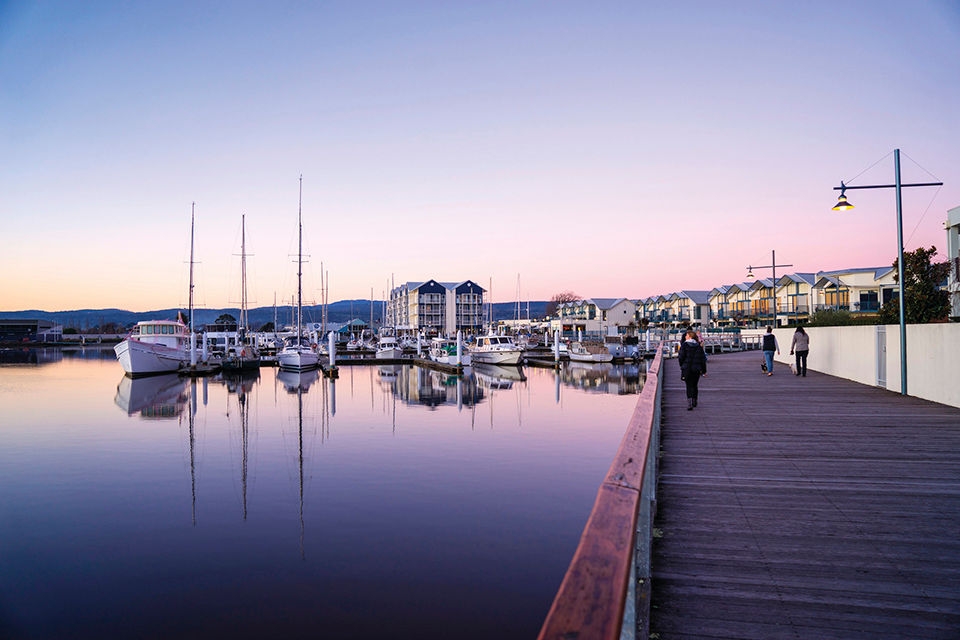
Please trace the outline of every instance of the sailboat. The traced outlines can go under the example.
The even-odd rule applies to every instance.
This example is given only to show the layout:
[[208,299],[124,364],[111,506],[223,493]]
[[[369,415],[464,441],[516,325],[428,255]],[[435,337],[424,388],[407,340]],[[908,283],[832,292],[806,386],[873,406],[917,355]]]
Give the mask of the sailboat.
[[308,339],[303,336],[302,329],[303,325],[302,318],[302,176],[300,176],[300,184],[298,214],[298,269],[297,273],[298,281],[296,330],[295,335],[287,338],[283,348],[278,355],[278,364],[281,369],[297,371],[308,371],[319,367],[319,354],[311,345]]
[[254,344],[247,344],[248,315],[247,308],[245,233],[245,214],[242,218],[241,251],[241,278],[242,284],[240,316],[235,345],[229,347],[227,353],[221,363],[222,369],[230,371],[243,371],[259,369],[260,363],[260,355]]
[[152,320],[139,322],[128,337],[114,347],[115,354],[126,375],[133,377],[175,372],[195,362],[195,352],[192,347],[193,337],[193,250],[194,210],[192,204],[191,217],[190,294],[190,327],[184,323],[179,312],[176,320]]

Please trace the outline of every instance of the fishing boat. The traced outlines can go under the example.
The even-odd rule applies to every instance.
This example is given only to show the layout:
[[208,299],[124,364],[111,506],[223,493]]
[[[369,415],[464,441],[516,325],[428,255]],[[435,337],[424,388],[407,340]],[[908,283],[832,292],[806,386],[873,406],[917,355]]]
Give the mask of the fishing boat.
[[392,360],[401,358],[403,354],[402,348],[399,344],[396,333],[392,328],[386,327],[381,327],[378,338],[375,357],[378,359]]
[[522,354],[522,349],[514,343],[509,336],[489,334],[477,337],[476,343],[470,348],[470,355],[473,363],[480,363],[506,365],[519,365]]
[[582,342],[577,341],[570,344],[569,349],[569,360],[579,362],[586,362],[607,363],[612,362],[613,356],[604,344],[600,343]]
[[298,260],[297,323],[294,336],[286,338],[283,349],[278,353],[278,364],[281,369],[293,371],[307,371],[319,368],[319,353],[307,338],[303,337],[302,332],[303,325],[302,318],[302,175],[300,181],[300,193],[298,211]]
[[114,347],[115,353],[125,373],[132,377],[175,372],[190,362],[190,333],[185,323],[179,318],[175,320],[155,320],[139,322],[128,337]]
[[460,360],[457,359],[457,345],[456,341],[448,338],[440,337],[436,337],[431,339],[428,351],[428,355],[429,359],[440,364],[470,366],[472,362],[471,352],[465,348],[461,346]]
[[190,308],[190,328],[185,324],[179,312],[176,320],[151,320],[138,322],[129,336],[114,347],[115,354],[126,375],[132,377],[152,375],[175,372],[196,362],[196,355],[192,345],[193,313],[193,261],[194,210],[192,205],[191,216],[190,278],[189,290]]

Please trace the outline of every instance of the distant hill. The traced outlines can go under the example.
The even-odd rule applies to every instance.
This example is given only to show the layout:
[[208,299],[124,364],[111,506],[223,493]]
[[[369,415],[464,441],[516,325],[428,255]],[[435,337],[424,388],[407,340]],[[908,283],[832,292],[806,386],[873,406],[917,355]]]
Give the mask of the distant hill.
[[[178,311],[186,313],[186,309],[172,308],[145,312],[135,312],[119,309],[90,309],[50,312],[39,310],[28,310],[8,312],[0,311],[0,319],[42,319],[83,331],[112,324],[121,327],[130,328],[140,321],[155,319],[174,319]],[[335,302],[328,305],[328,318],[331,323],[345,323],[355,318],[370,323],[371,313],[375,324],[379,324],[383,310],[383,302],[358,299]],[[278,325],[292,324],[295,310],[291,305],[275,307],[260,307],[248,310],[249,321],[254,330],[269,322],[274,322],[275,313]],[[230,314],[235,318],[239,317],[239,308],[194,309],[194,321],[199,327],[211,323],[224,314]],[[517,303],[494,303],[493,308],[494,320],[513,319],[516,315]],[[303,306],[304,322],[318,322],[321,318],[321,305]],[[546,311],[547,301],[530,301],[528,315],[532,318],[542,318]],[[528,302],[522,302],[522,317],[527,317]]]

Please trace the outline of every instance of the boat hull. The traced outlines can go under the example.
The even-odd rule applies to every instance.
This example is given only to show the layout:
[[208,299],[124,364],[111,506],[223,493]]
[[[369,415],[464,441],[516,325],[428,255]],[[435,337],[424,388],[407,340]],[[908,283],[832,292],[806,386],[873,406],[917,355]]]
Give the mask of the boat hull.
[[310,350],[283,350],[278,355],[278,364],[281,369],[292,371],[308,371],[319,367],[319,354]]
[[189,363],[189,354],[185,349],[173,348],[160,344],[143,342],[129,337],[114,347],[117,358],[126,375],[133,377],[175,372]]
[[497,350],[495,351],[471,351],[470,356],[473,363],[504,365],[516,365],[520,364],[522,354],[522,350]]

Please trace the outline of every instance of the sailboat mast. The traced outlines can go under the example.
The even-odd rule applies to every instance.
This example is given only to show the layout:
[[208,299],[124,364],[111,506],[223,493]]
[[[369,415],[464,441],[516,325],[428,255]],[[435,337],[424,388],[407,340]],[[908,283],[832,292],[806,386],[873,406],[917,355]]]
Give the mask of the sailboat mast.
[[193,315],[194,301],[194,284],[193,275],[194,253],[194,224],[195,202],[192,202],[191,209],[191,230],[190,253],[189,284],[189,293],[188,295],[190,331],[192,335],[194,331],[194,319]]
[[298,216],[298,275],[297,312],[297,336],[300,337],[302,333],[302,174],[299,179],[299,193]]
[[242,217],[241,256],[241,274],[242,284],[241,303],[240,326],[241,332],[245,331],[248,323],[247,312],[246,266],[245,239],[245,213]]

